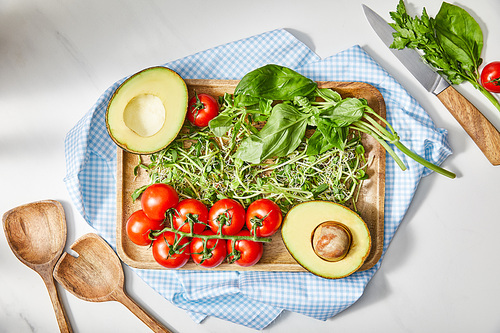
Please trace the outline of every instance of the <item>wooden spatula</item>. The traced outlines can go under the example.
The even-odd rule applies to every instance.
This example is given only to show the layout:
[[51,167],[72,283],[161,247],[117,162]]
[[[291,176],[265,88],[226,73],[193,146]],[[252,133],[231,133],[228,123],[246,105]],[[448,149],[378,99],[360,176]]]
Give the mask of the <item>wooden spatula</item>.
[[54,270],[54,277],[61,285],[78,298],[88,301],[94,302],[117,301],[123,304],[151,329],[155,332],[170,332],[155,319],[148,314],[134,301],[126,294],[124,287],[124,275],[120,260],[110,246],[97,234],[89,233],[78,239],[71,247],[79,256],[76,258],[67,253],[63,254],[57,263]]

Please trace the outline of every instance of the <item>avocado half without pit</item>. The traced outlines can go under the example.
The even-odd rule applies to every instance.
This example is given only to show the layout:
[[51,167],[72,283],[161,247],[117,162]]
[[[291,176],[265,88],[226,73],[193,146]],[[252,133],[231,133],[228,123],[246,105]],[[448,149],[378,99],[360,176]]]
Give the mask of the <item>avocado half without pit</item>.
[[291,255],[302,267],[314,274],[325,278],[336,279],[345,277],[355,272],[361,267],[371,250],[371,239],[369,229],[360,216],[345,206],[327,201],[309,201],[294,206],[287,214],[283,222],[281,231],[284,244]]
[[151,67],[134,74],[123,82],[114,93],[108,104],[106,114],[106,124],[108,133],[114,142],[124,150],[137,154],[150,154],[161,150],[173,141],[183,126],[187,111],[188,95],[186,83],[177,73],[165,67]]

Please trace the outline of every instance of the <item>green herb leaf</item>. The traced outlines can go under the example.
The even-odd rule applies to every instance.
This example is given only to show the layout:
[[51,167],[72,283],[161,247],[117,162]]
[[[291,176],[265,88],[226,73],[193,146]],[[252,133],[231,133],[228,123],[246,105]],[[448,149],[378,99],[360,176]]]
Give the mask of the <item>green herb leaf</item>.
[[220,113],[220,114],[211,120],[209,122],[209,127],[212,132],[216,137],[220,137],[224,136],[227,132],[233,125],[233,121],[232,117],[226,114],[222,113]]
[[[330,148],[335,147],[344,151],[348,132],[348,127],[340,127],[336,126],[329,120],[322,119],[318,121],[317,132],[319,131],[324,137]],[[323,152],[326,151],[322,149]]]
[[315,188],[311,191],[314,197],[315,198],[316,198],[322,193],[328,189],[328,185],[324,183],[322,183],[317,187]]
[[134,201],[138,199],[141,194],[142,194],[149,185],[145,185],[140,187],[135,190],[134,191],[131,196],[133,200]]
[[322,98],[326,101],[331,102],[340,102],[342,99],[341,95],[337,92],[331,89],[325,88],[319,88],[321,89],[317,89],[317,96],[321,97]]
[[247,107],[258,106],[261,100],[261,98],[252,96],[245,94],[241,94],[239,95],[235,95],[234,100],[234,106],[238,108]]
[[234,93],[236,96],[243,95],[272,100],[291,100],[297,96],[306,96],[313,92],[317,86],[316,82],[286,67],[270,64],[250,72],[244,76],[238,84]]
[[248,162],[256,164],[268,158],[285,156],[294,151],[299,145],[304,135],[310,115],[301,112],[292,105],[284,104],[277,104],[274,108],[267,122],[258,134],[251,135],[242,141],[234,156]]
[[321,154],[334,147],[323,134],[321,131],[317,130],[313,133],[313,135],[308,139],[308,143],[306,153],[309,157],[310,156]]
[[364,114],[364,110],[367,106],[366,101],[362,99],[352,98],[346,98],[338,103],[334,106],[326,109],[322,111],[319,115],[321,119],[329,121],[329,125],[333,127],[343,127],[348,126],[353,123],[361,119]]
[[474,18],[463,9],[457,6],[444,2],[434,20],[437,40],[444,51],[451,61],[459,62],[461,67],[470,73],[475,73],[482,61],[481,55],[483,44],[483,36],[481,28]]

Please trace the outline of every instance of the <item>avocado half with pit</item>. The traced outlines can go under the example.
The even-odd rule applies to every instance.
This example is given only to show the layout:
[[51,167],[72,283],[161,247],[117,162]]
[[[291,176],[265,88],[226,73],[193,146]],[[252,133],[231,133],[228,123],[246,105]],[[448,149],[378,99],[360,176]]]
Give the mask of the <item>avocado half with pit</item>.
[[166,67],[151,67],[134,74],[123,82],[114,93],[107,106],[106,119],[107,131],[114,142],[124,150],[137,154],[150,154],[163,149],[175,139],[182,127],[187,113],[188,95],[186,83],[177,73]]
[[360,216],[348,208],[336,203],[325,201],[309,201],[294,206],[287,214],[283,222],[281,231],[284,244],[291,255],[302,267],[314,274],[325,278],[334,279],[343,278],[357,271],[362,265],[370,252],[371,246],[371,239],[369,229]]

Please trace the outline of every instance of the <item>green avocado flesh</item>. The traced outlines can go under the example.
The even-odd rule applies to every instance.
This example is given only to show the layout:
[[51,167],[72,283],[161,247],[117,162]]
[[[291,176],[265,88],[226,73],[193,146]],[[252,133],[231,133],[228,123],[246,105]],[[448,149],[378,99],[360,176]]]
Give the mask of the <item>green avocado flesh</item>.
[[[284,219],[281,232],[283,241],[287,249],[297,262],[307,270],[314,274],[325,278],[334,279],[345,277],[353,273],[361,267],[370,252],[371,246],[371,238],[368,228],[363,220],[355,213],[349,209],[343,206],[332,202],[324,201],[309,201],[294,206],[288,213]],[[346,256],[342,259],[338,261],[330,261],[323,259],[316,254],[313,247],[313,233],[320,224],[329,221],[336,221],[346,226],[349,230],[352,236],[352,242]]]
[[106,124],[109,135],[118,146],[127,151],[138,154],[151,154],[164,148],[174,140],[182,127],[186,116],[188,100],[188,94],[185,82],[176,72],[164,67],[151,67],[133,75],[121,84],[112,97],[108,105],[106,115]]

